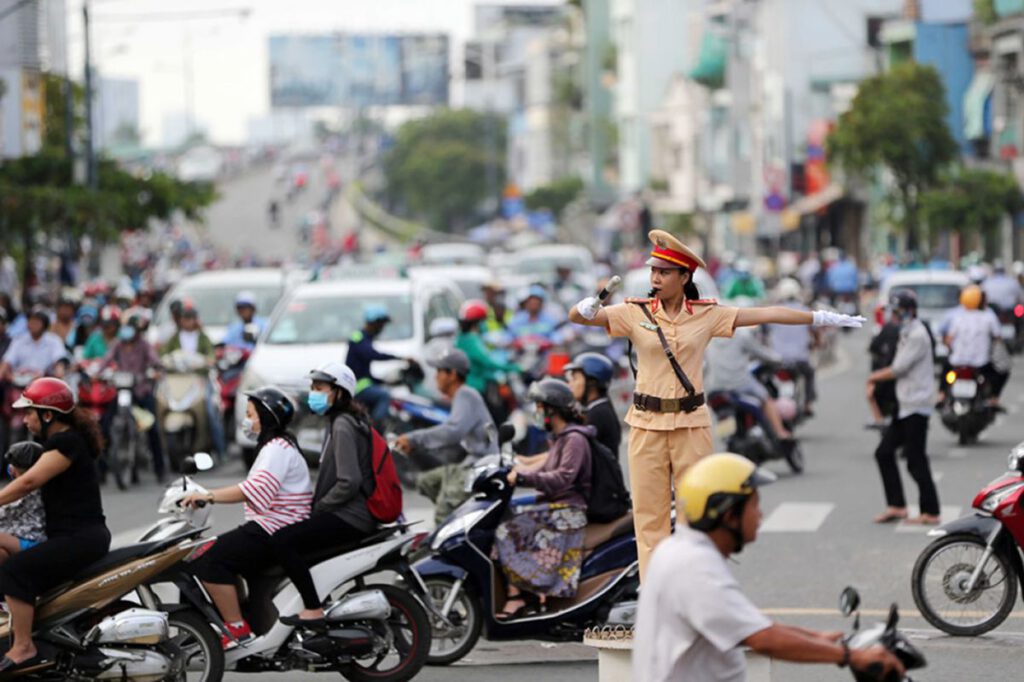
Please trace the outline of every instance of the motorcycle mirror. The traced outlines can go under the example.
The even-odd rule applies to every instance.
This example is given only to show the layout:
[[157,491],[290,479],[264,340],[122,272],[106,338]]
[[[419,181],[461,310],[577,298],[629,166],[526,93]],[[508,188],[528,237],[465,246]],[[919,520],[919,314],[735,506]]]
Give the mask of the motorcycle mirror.
[[859,608],[860,602],[859,594],[855,588],[848,586],[841,591],[839,599],[839,609],[843,616],[848,617],[854,613]]
[[193,475],[199,471],[195,457],[191,456],[183,458],[180,469],[183,475]]
[[898,607],[896,603],[891,603],[886,625],[886,632],[895,632],[899,620]]
[[506,422],[501,425],[498,430],[498,435],[499,445],[503,445],[512,440],[516,434],[516,426],[510,422]]
[[198,452],[193,456],[194,465],[198,471],[206,471],[211,470],[214,466],[214,461],[211,455],[205,452]]

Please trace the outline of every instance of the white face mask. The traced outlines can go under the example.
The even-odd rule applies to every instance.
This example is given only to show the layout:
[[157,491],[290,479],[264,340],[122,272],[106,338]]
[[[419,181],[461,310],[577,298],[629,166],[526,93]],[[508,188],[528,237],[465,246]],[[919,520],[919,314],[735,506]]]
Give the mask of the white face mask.
[[260,431],[254,429],[253,421],[247,417],[243,419],[243,420],[240,426],[243,433],[248,439],[256,440]]

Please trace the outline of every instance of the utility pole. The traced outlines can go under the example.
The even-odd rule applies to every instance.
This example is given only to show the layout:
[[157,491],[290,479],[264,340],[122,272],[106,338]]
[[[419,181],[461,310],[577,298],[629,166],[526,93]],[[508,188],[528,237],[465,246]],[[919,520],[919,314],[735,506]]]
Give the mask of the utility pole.
[[93,117],[92,105],[93,101],[93,79],[90,43],[90,25],[89,0],[84,0],[82,9],[84,25],[85,75],[85,105],[86,133],[85,150],[86,158],[87,186],[94,191],[98,186],[98,178],[94,140]]

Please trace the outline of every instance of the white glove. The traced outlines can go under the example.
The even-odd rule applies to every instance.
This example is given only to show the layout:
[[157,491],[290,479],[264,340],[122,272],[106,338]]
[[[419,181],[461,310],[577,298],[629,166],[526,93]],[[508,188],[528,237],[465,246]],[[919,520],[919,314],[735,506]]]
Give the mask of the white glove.
[[594,320],[601,307],[601,301],[595,296],[591,296],[579,301],[576,305],[576,310],[585,320]]
[[818,327],[841,327],[860,328],[867,320],[862,316],[855,316],[827,311],[813,311],[813,326]]

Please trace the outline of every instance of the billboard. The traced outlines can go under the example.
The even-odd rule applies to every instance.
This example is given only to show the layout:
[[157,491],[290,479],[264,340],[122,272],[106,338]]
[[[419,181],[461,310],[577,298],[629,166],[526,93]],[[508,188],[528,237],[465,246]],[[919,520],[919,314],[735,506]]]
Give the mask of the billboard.
[[449,42],[446,34],[375,35],[361,34],[323,34],[319,35],[272,35],[269,39],[270,83],[271,107],[281,107],[415,105],[447,105],[449,92]]

